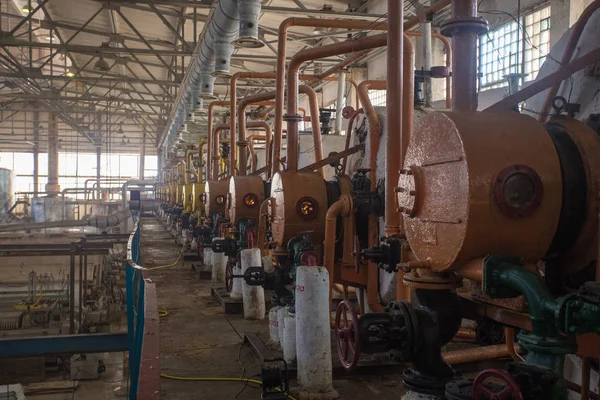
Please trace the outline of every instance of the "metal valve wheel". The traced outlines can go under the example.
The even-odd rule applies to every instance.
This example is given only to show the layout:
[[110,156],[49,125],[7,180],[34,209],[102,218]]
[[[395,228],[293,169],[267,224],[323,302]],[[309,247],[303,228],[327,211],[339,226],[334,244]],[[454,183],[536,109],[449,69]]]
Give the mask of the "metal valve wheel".
[[[473,383],[473,400],[523,400],[523,396],[518,385],[506,371],[494,369],[487,369],[478,374]],[[489,379],[493,379],[495,383],[500,383],[502,387],[498,390],[493,390],[484,383]]]
[[[355,368],[358,363],[360,355],[360,347],[358,323],[358,319],[357,315],[349,301],[345,300],[338,305],[335,320],[335,331],[338,357],[341,364],[345,370],[349,371]],[[347,318],[350,313],[350,319]]]
[[226,265],[225,276],[225,283],[227,292],[231,292],[233,285],[234,272],[233,269],[234,262],[232,260],[228,260]]

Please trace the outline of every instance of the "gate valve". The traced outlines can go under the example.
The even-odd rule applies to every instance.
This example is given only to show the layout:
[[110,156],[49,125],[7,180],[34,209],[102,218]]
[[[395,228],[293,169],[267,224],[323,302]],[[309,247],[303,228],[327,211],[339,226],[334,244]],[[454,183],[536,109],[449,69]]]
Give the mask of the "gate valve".
[[[492,369],[487,369],[478,374],[473,383],[473,399],[482,400],[480,399],[491,400],[523,400],[523,396],[518,385],[508,373],[502,370]],[[496,383],[502,384],[498,389],[495,384],[492,390],[491,386],[485,384],[488,379],[492,380]]]
[[266,274],[264,268],[260,266],[251,267],[247,268],[244,274],[231,274],[230,280],[242,278],[249,286],[263,286],[266,280]]
[[360,341],[358,317],[353,307],[349,301],[344,300],[337,307],[334,327],[337,346],[337,352],[339,360],[344,369],[349,371],[355,368],[358,364],[360,356]]
[[377,263],[379,268],[391,273],[398,271],[398,265],[401,261],[401,251],[402,243],[400,239],[393,237],[388,238],[383,238],[380,244],[369,249],[365,249],[360,252],[360,256],[365,260]]
[[225,253],[226,256],[231,257],[235,257],[238,251],[237,240],[229,238],[225,238],[222,240],[216,240],[212,242],[211,247],[212,251],[216,253]]

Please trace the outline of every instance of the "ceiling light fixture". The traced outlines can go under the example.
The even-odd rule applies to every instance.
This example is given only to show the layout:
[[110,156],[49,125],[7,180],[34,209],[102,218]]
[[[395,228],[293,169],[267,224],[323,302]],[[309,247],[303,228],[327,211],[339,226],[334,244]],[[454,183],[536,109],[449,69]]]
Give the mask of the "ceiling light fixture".
[[23,12],[28,14],[32,11],[26,6],[23,6],[21,10]]
[[109,71],[110,69],[110,65],[104,59],[102,53],[99,57],[99,58],[95,63],[93,67],[93,69],[98,71],[105,72]]
[[67,70],[66,74],[64,74],[68,77],[73,77],[75,76],[75,72],[71,70]]

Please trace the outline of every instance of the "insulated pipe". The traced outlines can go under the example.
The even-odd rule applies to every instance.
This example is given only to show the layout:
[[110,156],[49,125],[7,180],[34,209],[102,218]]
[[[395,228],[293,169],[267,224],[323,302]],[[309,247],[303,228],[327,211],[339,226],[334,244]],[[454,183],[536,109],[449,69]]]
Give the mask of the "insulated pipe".
[[404,12],[404,1],[388,1],[387,16],[397,16],[397,18],[389,18],[389,27],[387,35],[387,44],[386,107],[389,111],[386,116],[387,134],[385,190],[385,235],[390,236],[398,234],[400,230],[399,216],[396,211],[395,190],[398,180],[399,170],[403,165],[402,138],[403,134],[399,134],[397,127],[404,131],[403,114],[407,107],[414,108],[413,103],[403,104],[403,100],[407,100],[403,96],[403,58],[404,40],[402,23]]
[[[578,20],[575,24],[572,32],[560,62],[559,72],[562,68],[566,68],[566,64],[570,63],[579,42],[581,36],[590,18],[600,7],[600,0],[595,0],[585,9]],[[560,88],[562,81],[554,85],[547,94],[545,101],[540,111],[539,122],[545,122],[548,116],[550,107]]]
[[[231,117],[231,142],[235,143],[235,134],[238,129],[236,125],[239,117],[239,107],[236,107],[237,97],[237,79],[276,79],[279,73],[268,72],[264,73],[254,72],[237,72],[232,77],[230,81],[230,103]],[[306,75],[302,74],[298,78],[303,81],[322,81],[320,80],[334,81],[338,79],[334,77],[326,77],[322,78],[316,75]],[[235,171],[237,152],[232,151],[230,155],[230,169]],[[355,81],[350,78],[346,78],[346,81],[352,84],[355,89],[357,89],[357,85]],[[276,94],[273,97],[267,100],[276,99]],[[318,110],[318,101],[317,103],[317,112]],[[303,112],[305,117],[305,109]]]
[[[347,151],[350,147],[352,131],[353,131],[354,123],[357,116],[364,113],[364,109],[362,108],[360,109],[355,111],[349,119],[348,130],[346,137],[345,147],[345,151]],[[344,165],[344,173],[349,175],[350,171],[350,170],[348,166],[348,156],[346,156],[343,161]]]
[[[288,91],[288,103],[286,119],[288,128],[287,131],[288,138],[287,145],[287,160],[289,173],[298,171],[298,124],[300,117],[297,112],[298,104],[298,90],[299,68],[305,62],[335,55],[348,53],[385,46],[387,43],[387,34],[381,34],[372,36],[358,40],[347,41],[319,47],[302,50],[292,57],[288,67],[288,79],[287,83]],[[275,134],[274,159],[279,157],[277,144],[281,144],[281,138],[276,130]],[[276,115],[276,124],[279,122]],[[282,104],[279,108],[283,109]]]
[[[425,71],[430,71],[433,63],[432,60],[432,40],[431,21],[428,20],[421,23],[422,41],[422,54],[424,62],[423,67]],[[425,86],[424,96],[427,107],[431,107],[433,95],[432,90],[432,80],[431,76],[426,76],[424,80]]]
[[213,118],[214,108],[218,106],[226,107],[226,106],[230,105],[230,101],[213,101],[208,108],[208,116],[207,114],[208,121],[208,125],[207,129],[208,133],[207,140],[207,156],[206,171],[207,180],[209,180],[212,175],[211,173],[212,169],[212,150],[213,146],[212,142],[213,122]]
[[[54,113],[50,113],[48,116],[48,176],[47,183],[44,190],[49,193],[60,192],[59,177],[59,161],[58,146],[59,142],[58,137],[58,116]],[[49,197],[55,196],[53,195]]]
[[345,106],[344,102],[346,89],[345,84],[346,73],[344,71],[340,71],[338,75],[338,83],[337,92],[336,109],[335,132],[336,135],[341,135],[342,125],[342,117],[343,119],[342,111]]
[[[212,167],[213,181],[219,181],[219,165],[220,157],[218,156],[219,152],[220,134],[221,131],[230,129],[230,124],[224,123],[220,123],[214,128],[213,137],[213,146],[212,157],[213,165]],[[230,151],[236,151],[233,147]],[[232,173],[230,170],[230,174]]]

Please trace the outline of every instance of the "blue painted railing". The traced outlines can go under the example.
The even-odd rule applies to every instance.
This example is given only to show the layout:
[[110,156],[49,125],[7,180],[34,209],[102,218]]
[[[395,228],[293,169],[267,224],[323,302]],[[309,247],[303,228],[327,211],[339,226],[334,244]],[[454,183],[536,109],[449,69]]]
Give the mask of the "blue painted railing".
[[[144,277],[145,268],[141,266],[140,232],[140,222],[136,212],[133,212],[134,228],[130,236],[127,247],[126,288],[129,359],[129,400],[144,399],[158,399],[159,395],[160,365],[159,357],[158,314],[155,285]],[[151,336],[145,341],[145,335]],[[148,326],[144,325],[148,318]]]

